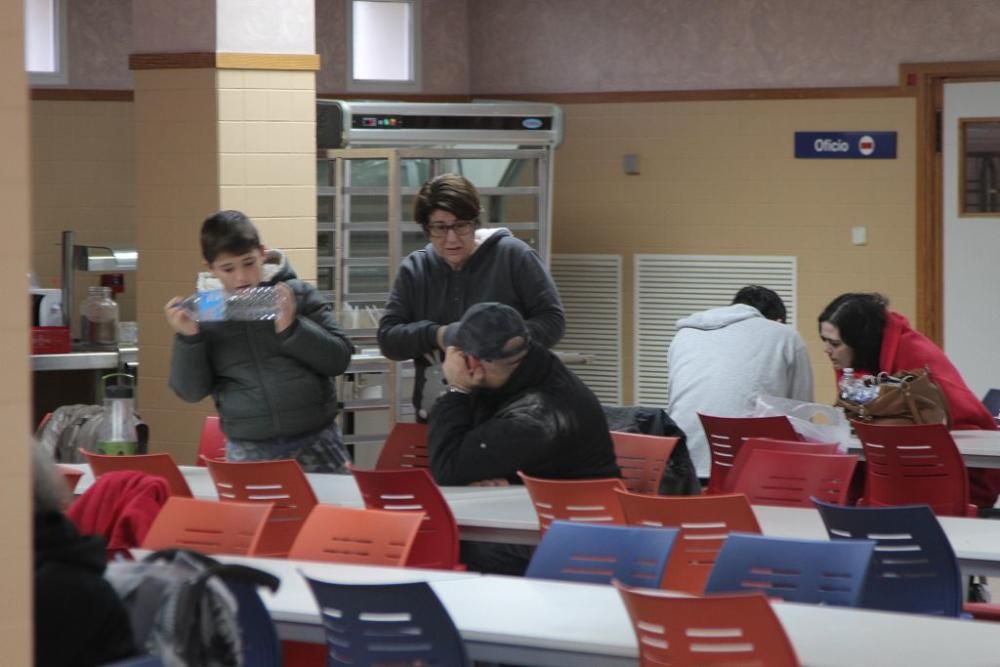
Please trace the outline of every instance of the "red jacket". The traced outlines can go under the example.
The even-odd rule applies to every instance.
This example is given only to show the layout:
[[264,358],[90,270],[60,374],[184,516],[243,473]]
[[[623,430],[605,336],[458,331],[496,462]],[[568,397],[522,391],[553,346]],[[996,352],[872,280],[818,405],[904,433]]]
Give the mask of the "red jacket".
[[130,548],[140,546],[150,526],[170,494],[168,485],[163,478],[136,471],[117,471],[101,475],[87,491],[77,498],[67,511],[67,515],[76,525],[81,534],[95,534],[104,536],[107,541],[107,550],[109,557]]
[[[880,370],[893,374],[925,367],[929,369],[933,380],[941,389],[948,404],[954,430],[996,430],[996,424],[991,414],[965,383],[958,371],[938,346],[924,335],[913,329],[907,319],[899,313],[888,311],[880,355]],[[971,501],[981,507],[993,507],[1000,491],[1000,470],[971,469],[969,473]]]

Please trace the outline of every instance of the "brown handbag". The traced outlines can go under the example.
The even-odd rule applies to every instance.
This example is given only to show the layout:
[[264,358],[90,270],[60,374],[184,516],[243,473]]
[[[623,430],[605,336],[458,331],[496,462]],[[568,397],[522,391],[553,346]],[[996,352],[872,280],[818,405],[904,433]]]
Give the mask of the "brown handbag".
[[878,377],[879,394],[875,399],[863,404],[842,398],[838,399],[836,405],[843,408],[849,419],[880,425],[907,424],[944,424],[950,428],[951,420],[948,404],[939,386],[933,382],[927,368],[901,372],[894,376],[882,372]]

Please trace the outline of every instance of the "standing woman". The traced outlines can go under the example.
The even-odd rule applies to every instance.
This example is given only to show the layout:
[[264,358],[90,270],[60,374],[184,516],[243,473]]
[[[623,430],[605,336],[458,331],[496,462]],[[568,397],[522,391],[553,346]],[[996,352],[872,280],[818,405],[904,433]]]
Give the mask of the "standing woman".
[[[940,348],[927,337],[913,329],[904,316],[889,309],[887,299],[878,293],[845,293],[833,300],[819,316],[819,332],[825,351],[837,373],[838,381],[844,367],[867,374],[886,372],[890,374],[927,367],[935,383],[941,388],[949,407],[953,430],[996,430],[995,420],[965,383],[958,371]],[[1000,492],[1000,470],[969,469],[971,501],[979,507],[993,507]]]
[[416,371],[413,398],[419,421],[425,421],[435,400],[447,388],[440,366],[445,326],[460,319],[468,307],[481,302],[497,301],[515,308],[526,321],[532,340],[546,348],[554,346],[562,337],[565,329],[565,318],[557,289],[536,251],[503,228],[481,229],[479,195],[473,184],[460,175],[448,173],[431,179],[422,186],[416,198],[413,216],[430,241],[427,246],[410,254],[401,263],[378,329],[378,342],[383,355],[392,360],[414,360]]

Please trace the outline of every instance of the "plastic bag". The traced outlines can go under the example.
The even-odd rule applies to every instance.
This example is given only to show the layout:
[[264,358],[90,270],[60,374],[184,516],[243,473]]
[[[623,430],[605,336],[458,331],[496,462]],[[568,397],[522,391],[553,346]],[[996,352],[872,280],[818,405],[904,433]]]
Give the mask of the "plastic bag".
[[761,394],[756,396],[752,416],[786,416],[797,433],[808,441],[821,442],[837,442],[839,452],[846,453],[851,436],[850,426],[842,408]]

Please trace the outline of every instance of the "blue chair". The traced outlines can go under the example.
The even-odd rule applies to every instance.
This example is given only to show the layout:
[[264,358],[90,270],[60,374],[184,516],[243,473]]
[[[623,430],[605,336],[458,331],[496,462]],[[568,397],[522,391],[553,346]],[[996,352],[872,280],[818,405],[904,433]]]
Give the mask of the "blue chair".
[[956,556],[940,524],[928,505],[885,507],[845,507],[814,500],[831,539],[867,539],[876,542],[871,566],[861,603],[865,608],[958,617],[962,609],[962,580]]
[[705,594],[754,591],[791,602],[815,603],[853,607],[859,605],[875,544],[871,541],[840,541],[836,542],[780,538],[738,533],[731,533],[719,553],[705,588]]
[[996,422],[1000,425],[1000,389],[990,388],[982,400],[983,404],[991,414]]
[[254,584],[229,578],[225,580],[227,586],[234,595],[238,604],[238,618],[241,634],[243,661],[244,667],[281,667],[283,659],[280,640],[269,612],[260,597],[257,588]]
[[428,584],[423,582],[385,585],[361,585],[329,583],[305,577],[320,609],[328,651],[327,666],[332,667],[346,665],[469,665],[461,637],[446,610]]
[[673,528],[635,527],[555,521],[550,526],[536,550],[525,573],[526,577],[608,584],[615,579],[629,586],[658,588],[672,547],[679,531]]

